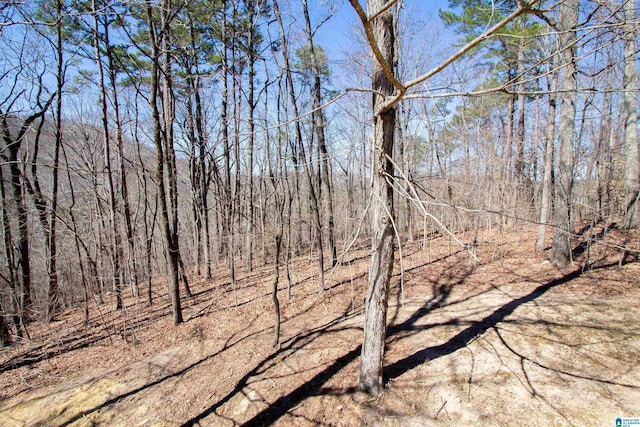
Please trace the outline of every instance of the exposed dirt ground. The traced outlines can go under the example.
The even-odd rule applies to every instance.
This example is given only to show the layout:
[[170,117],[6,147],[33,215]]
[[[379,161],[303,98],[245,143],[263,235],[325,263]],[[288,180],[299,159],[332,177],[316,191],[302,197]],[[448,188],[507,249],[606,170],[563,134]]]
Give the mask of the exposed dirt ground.
[[[273,308],[269,291],[273,278],[273,265],[259,266],[252,273],[240,272],[237,289],[232,288],[225,268],[218,269],[212,281],[193,281],[194,301],[184,300],[186,323],[173,328],[164,282],[156,282],[156,303],[150,308],[130,297],[123,312],[114,311],[111,303],[91,307],[91,323],[83,329],[80,308],[64,313],[55,323],[30,325],[31,340],[0,351],[0,425],[149,426],[199,425],[204,426],[260,425],[403,426],[446,425],[614,426],[616,416],[640,416],[640,262],[619,263],[622,254],[614,245],[623,238],[612,231],[603,237],[606,242],[579,246],[573,263],[565,270],[558,270],[545,261],[545,254],[533,254],[534,229],[520,228],[499,234],[485,230],[479,234],[478,263],[473,265],[469,253],[449,244],[448,237],[403,245],[404,299],[401,292],[398,262],[391,292],[386,363],[387,391],[375,400],[355,390],[362,333],[364,293],[368,260],[368,249],[351,250],[328,280],[326,291],[319,295],[314,261],[302,256],[292,262],[292,298],[288,300],[284,273],[279,293],[283,318],[281,348],[273,348]],[[637,235],[626,246],[639,246]]]

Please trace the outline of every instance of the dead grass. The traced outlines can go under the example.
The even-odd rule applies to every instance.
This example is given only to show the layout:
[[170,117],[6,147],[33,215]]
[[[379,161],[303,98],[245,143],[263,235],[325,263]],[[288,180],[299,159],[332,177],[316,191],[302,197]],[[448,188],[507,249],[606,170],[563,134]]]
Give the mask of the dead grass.
[[533,254],[534,230],[522,227],[502,234],[481,232],[478,254],[481,262],[474,266],[467,253],[450,246],[447,238],[432,239],[423,249],[417,243],[404,246],[404,301],[398,275],[394,278],[389,311],[390,322],[385,372],[389,379],[387,391],[375,401],[355,390],[361,335],[363,291],[366,285],[367,250],[353,251],[329,278],[330,289],[318,295],[313,263],[300,257],[293,262],[293,299],[286,299],[286,279],[281,279],[282,345],[277,351],[273,345],[273,310],[269,294],[272,266],[257,267],[252,273],[240,272],[239,287],[233,291],[224,268],[216,270],[213,281],[193,281],[194,301],[184,301],[186,323],[173,328],[163,281],[155,283],[155,306],[150,307],[129,297],[124,312],[116,312],[109,303],[92,309],[90,327],[83,328],[80,310],[68,311],[51,325],[31,325],[32,340],[0,351],[0,425],[149,425],[345,425],[414,426],[447,424],[494,425],[613,425],[617,416],[640,416],[640,316],[637,312],[639,264],[634,261],[619,266],[620,253],[614,244],[624,241],[638,245],[638,239],[608,231],[605,244],[595,243],[576,257],[571,267],[561,272],[544,261],[544,254]]

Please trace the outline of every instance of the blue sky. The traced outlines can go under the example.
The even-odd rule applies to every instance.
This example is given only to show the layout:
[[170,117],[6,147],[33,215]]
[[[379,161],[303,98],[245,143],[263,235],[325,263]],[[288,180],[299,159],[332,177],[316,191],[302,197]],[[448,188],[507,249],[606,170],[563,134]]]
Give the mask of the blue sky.
[[[353,52],[362,51],[362,47],[355,38],[355,29],[361,32],[361,24],[349,0],[308,0],[312,22],[314,27],[329,15],[329,10],[333,7],[335,11],[334,15],[320,27],[315,37],[315,42],[324,48],[329,57],[331,70],[334,77],[333,82],[334,88],[338,89],[350,84],[339,77],[344,72],[349,73],[349,70],[341,70],[341,64],[348,65],[353,61]],[[415,40],[415,45],[405,47],[411,49],[414,56],[413,63],[423,61],[424,71],[449,54],[456,39],[456,35],[451,31],[445,28],[438,15],[438,10],[448,8],[448,0],[403,0],[404,4],[401,13],[401,21],[410,20],[414,23],[405,30],[413,32],[406,38],[410,42]],[[293,18],[300,21],[297,25],[302,25],[302,16]],[[366,8],[366,0],[360,0],[361,5]],[[414,73],[408,70],[408,74],[414,74],[419,71],[414,69]],[[291,7],[296,7],[295,0]],[[350,80],[348,74],[345,79]]]
[[[353,43],[353,28],[355,24],[360,29],[360,22],[349,1],[350,0],[310,0],[309,4],[311,11],[313,24],[316,24],[326,16],[328,8],[332,5],[337,9],[334,16],[322,25],[317,34],[317,40],[329,54],[331,61],[337,61],[348,59],[347,55]],[[452,44],[454,41],[451,33],[443,30],[438,14],[439,9],[448,7],[448,0],[404,0],[404,14],[410,14],[412,19],[422,22],[425,27],[423,31],[426,37],[436,31],[446,38],[447,43]],[[366,8],[366,0],[360,0],[361,4]]]

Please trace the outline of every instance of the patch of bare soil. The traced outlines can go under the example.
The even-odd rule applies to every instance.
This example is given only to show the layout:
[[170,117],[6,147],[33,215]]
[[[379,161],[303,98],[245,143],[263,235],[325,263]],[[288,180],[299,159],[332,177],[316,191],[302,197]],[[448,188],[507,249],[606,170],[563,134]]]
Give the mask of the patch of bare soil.
[[[398,261],[391,294],[386,364],[387,390],[376,400],[356,391],[368,254],[366,249],[352,250],[328,279],[328,289],[319,295],[313,260],[298,258],[292,264],[292,298],[287,299],[286,276],[281,277],[282,337],[280,349],[273,346],[273,309],[269,291],[273,277],[272,264],[241,273],[237,288],[233,289],[224,268],[218,269],[213,280],[192,283],[195,299],[184,301],[186,323],[173,328],[164,283],[157,282],[154,306],[129,298],[123,311],[112,310],[112,304],[91,307],[91,324],[84,328],[79,308],[63,314],[56,323],[31,325],[31,340],[0,351],[0,425],[218,426],[249,425],[415,426],[432,425],[573,425],[614,426],[616,416],[640,416],[640,316],[638,312],[640,264],[621,259],[621,237],[612,232],[577,248],[575,260],[565,271],[556,269],[533,251],[534,229],[520,228],[509,233],[481,232],[477,252],[480,262],[474,263],[468,252],[451,245],[447,237],[404,245],[402,282]],[[638,245],[637,235],[625,243]]]

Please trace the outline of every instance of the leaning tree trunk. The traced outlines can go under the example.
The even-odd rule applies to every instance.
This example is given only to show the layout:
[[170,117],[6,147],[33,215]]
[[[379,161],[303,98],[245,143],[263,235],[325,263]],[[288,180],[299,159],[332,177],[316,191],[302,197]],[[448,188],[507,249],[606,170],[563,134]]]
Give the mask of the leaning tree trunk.
[[[393,191],[388,179],[393,173],[392,159],[396,116],[395,108],[384,108],[386,98],[394,93],[394,87],[388,79],[378,61],[373,61],[372,70],[373,110],[374,108],[371,151],[372,162],[371,179],[371,218],[372,246],[367,295],[363,343],[358,388],[375,396],[383,391],[383,362],[385,342],[389,286],[393,266],[394,248],[393,215]],[[377,17],[371,24],[372,30],[382,56],[388,65],[394,63],[395,49],[394,17],[392,11],[388,10]],[[384,7],[388,0],[367,0],[369,15]]]
[[576,44],[577,40],[576,29],[578,25],[578,0],[567,0],[560,5],[560,10],[558,26],[561,64],[563,68],[560,89],[562,93],[560,105],[560,116],[558,130],[558,170],[555,188],[554,221],[553,239],[550,260],[556,267],[561,268],[565,267],[569,261],[571,253],[571,236],[572,232],[571,207],[571,201],[573,181],[573,146],[575,135],[575,125],[577,94],[577,73],[575,60]]
[[640,220],[637,210],[638,200],[640,192],[639,159],[638,148],[637,115],[636,95],[638,87],[636,65],[637,54],[636,49],[637,25],[636,21],[634,1],[626,0],[624,6],[624,71],[623,78],[624,94],[623,103],[624,107],[625,175],[625,226],[630,227],[636,227],[640,224]]

